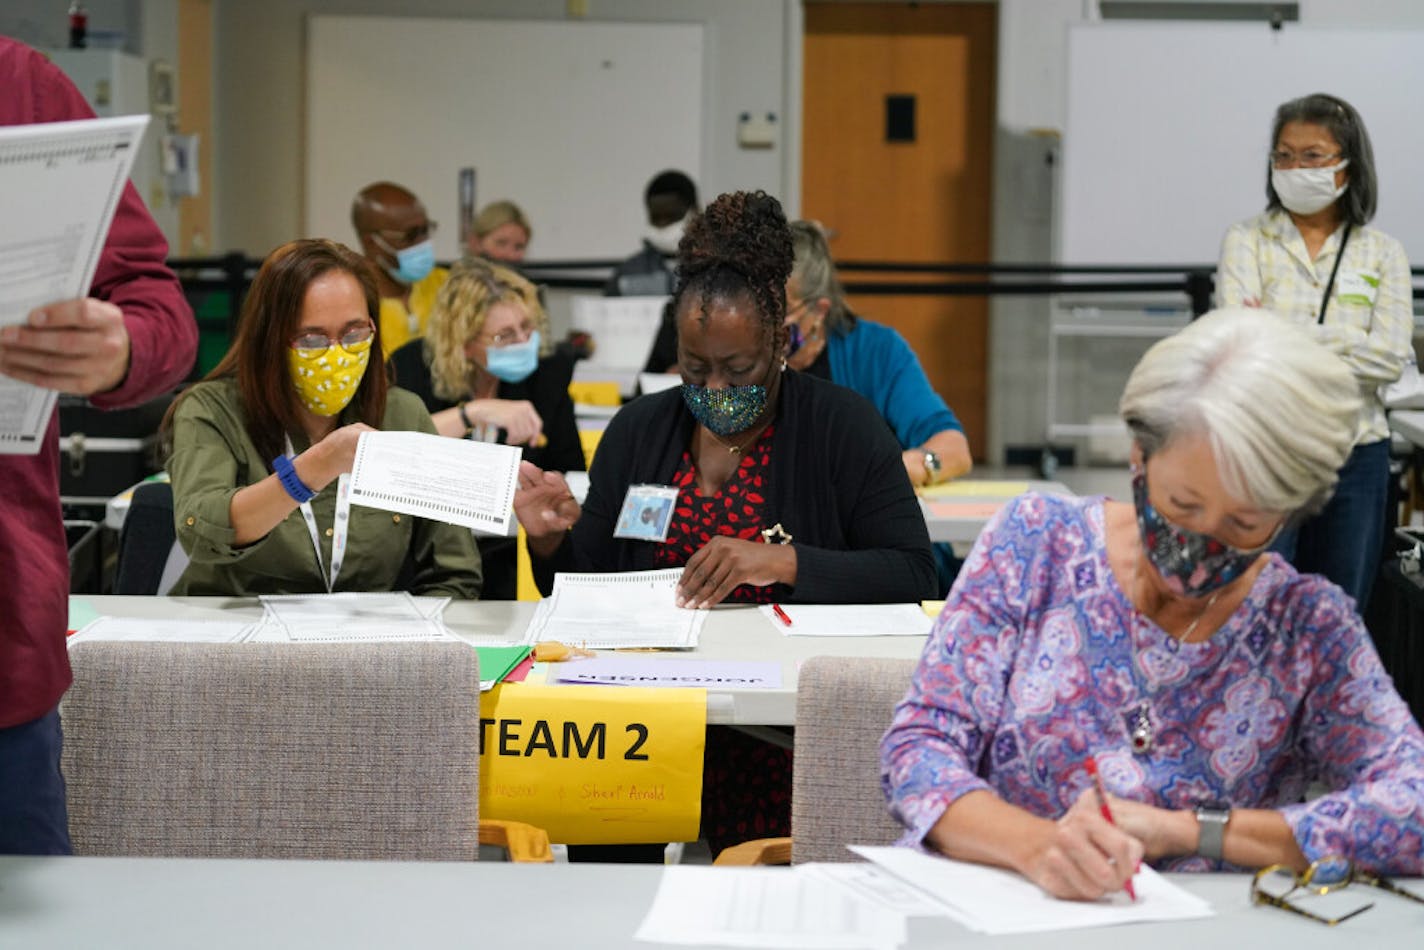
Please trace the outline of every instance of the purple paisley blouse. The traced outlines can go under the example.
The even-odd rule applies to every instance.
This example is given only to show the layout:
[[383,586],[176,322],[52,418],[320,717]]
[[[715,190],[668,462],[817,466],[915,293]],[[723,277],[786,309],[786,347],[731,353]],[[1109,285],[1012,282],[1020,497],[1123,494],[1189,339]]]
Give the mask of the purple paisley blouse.
[[[1273,553],[1241,606],[1207,642],[1182,645],[1134,609],[1109,568],[1104,539],[1103,499],[1026,495],[1006,505],[981,535],[951,592],[881,746],[882,783],[893,813],[907,830],[902,843],[919,844],[951,802],[981,788],[1038,815],[1058,818],[1090,783],[1083,760],[1094,753],[1110,793],[1169,809],[1215,804],[1279,809],[1308,859],[1339,853],[1381,873],[1424,873],[1424,736],[1383,668],[1362,622],[1341,590],[1322,578],[1300,574]],[[1133,754],[1129,739],[1134,711],[1146,700],[1154,726],[1154,742],[1147,755]],[[1208,870],[1215,865],[1198,856],[1163,861],[1169,870]],[[1326,793],[1303,802],[1309,784],[1320,783]]]

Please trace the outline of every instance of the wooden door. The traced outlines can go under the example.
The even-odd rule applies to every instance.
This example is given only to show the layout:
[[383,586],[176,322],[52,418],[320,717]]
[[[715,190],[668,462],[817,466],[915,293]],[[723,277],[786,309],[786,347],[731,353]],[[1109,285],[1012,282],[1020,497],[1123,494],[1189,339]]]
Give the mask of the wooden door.
[[[802,213],[832,230],[831,250],[837,261],[980,262],[990,260],[991,180],[995,93],[996,7],[991,3],[918,4],[807,3],[804,42]],[[851,306],[859,314],[897,328],[915,349],[932,383],[961,419],[976,459],[985,449],[987,374],[987,299],[970,297],[851,295]],[[887,98],[913,96],[914,140],[887,142]],[[849,272],[842,279],[865,280],[863,273]]]
[[178,56],[178,130],[183,134],[199,134],[199,194],[181,199],[179,206],[179,234],[177,244],[169,250],[172,256],[207,256],[216,252],[213,243],[212,198],[214,187],[212,158],[215,145],[212,116],[213,88],[213,45],[212,0],[180,0],[178,10],[179,51]]

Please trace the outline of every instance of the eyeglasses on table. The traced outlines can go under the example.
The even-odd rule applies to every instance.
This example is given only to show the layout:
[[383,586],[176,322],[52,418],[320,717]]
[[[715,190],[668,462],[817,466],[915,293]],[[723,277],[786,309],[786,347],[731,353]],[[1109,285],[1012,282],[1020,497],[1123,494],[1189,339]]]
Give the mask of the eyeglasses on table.
[[1301,904],[1313,897],[1323,897],[1341,892],[1353,885],[1372,887],[1423,904],[1424,897],[1405,888],[1388,878],[1354,866],[1350,861],[1338,856],[1328,855],[1310,864],[1304,872],[1298,873],[1286,865],[1276,864],[1262,868],[1253,876],[1250,893],[1253,905],[1266,905],[1276,907],[1329,926],[1334,926],[1375,907],[1372,901],[1332,916]]

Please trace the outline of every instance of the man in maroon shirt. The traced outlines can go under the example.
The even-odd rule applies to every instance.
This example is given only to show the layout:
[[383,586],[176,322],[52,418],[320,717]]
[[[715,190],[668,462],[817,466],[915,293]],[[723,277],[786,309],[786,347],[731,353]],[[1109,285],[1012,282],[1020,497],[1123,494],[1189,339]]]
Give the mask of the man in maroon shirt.
[[[69,582],[67,548],[59,497],[57,418],[52,417],[43,447],[36,456],[0,455],[0,690],[0,853],[69,853],[63,778],[58,767],[61,737],[57,702],[71,682],[65,639]],[[143,402],[177,385],[193,366],[198,335],[192,312],[173,273],[165,265],[167,244],[130,184],[118,206],[87,298],[53,302],[30,313],[23,325],[0,327],[0,374],[57,391],[88,396],[97,408],[118,408]],[[95,115],[72,83],[44,56],[18,42],[0,36],[0,126],[88,118]]]

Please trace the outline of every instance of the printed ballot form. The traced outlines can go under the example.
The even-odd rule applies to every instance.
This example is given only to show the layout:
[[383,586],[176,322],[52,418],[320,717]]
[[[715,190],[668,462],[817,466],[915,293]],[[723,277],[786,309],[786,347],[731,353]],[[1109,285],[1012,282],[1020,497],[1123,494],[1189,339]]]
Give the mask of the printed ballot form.
[[611,573],[556,573],[552,594],[539,602],[522,642],[532,644],[542,640],[555,640],[595,649],[639,648],[688,649],[696,648],[709,611],[679,608],[674,599],[683,568]]
[[516,447],[407,431],[371,431],[360,435],[352,472],[351,499],[353,503],[459,525],[501,536],[508,532],[522,451]]
[[[31,311],[48,303],[87,296],[106,237],[149,117],[138,116],[0,127],[0,220],[5,224],[0,243],[0,326],[22,324]],[[58,394],[0,375],[0,454],[37,454],[46,431]]]

